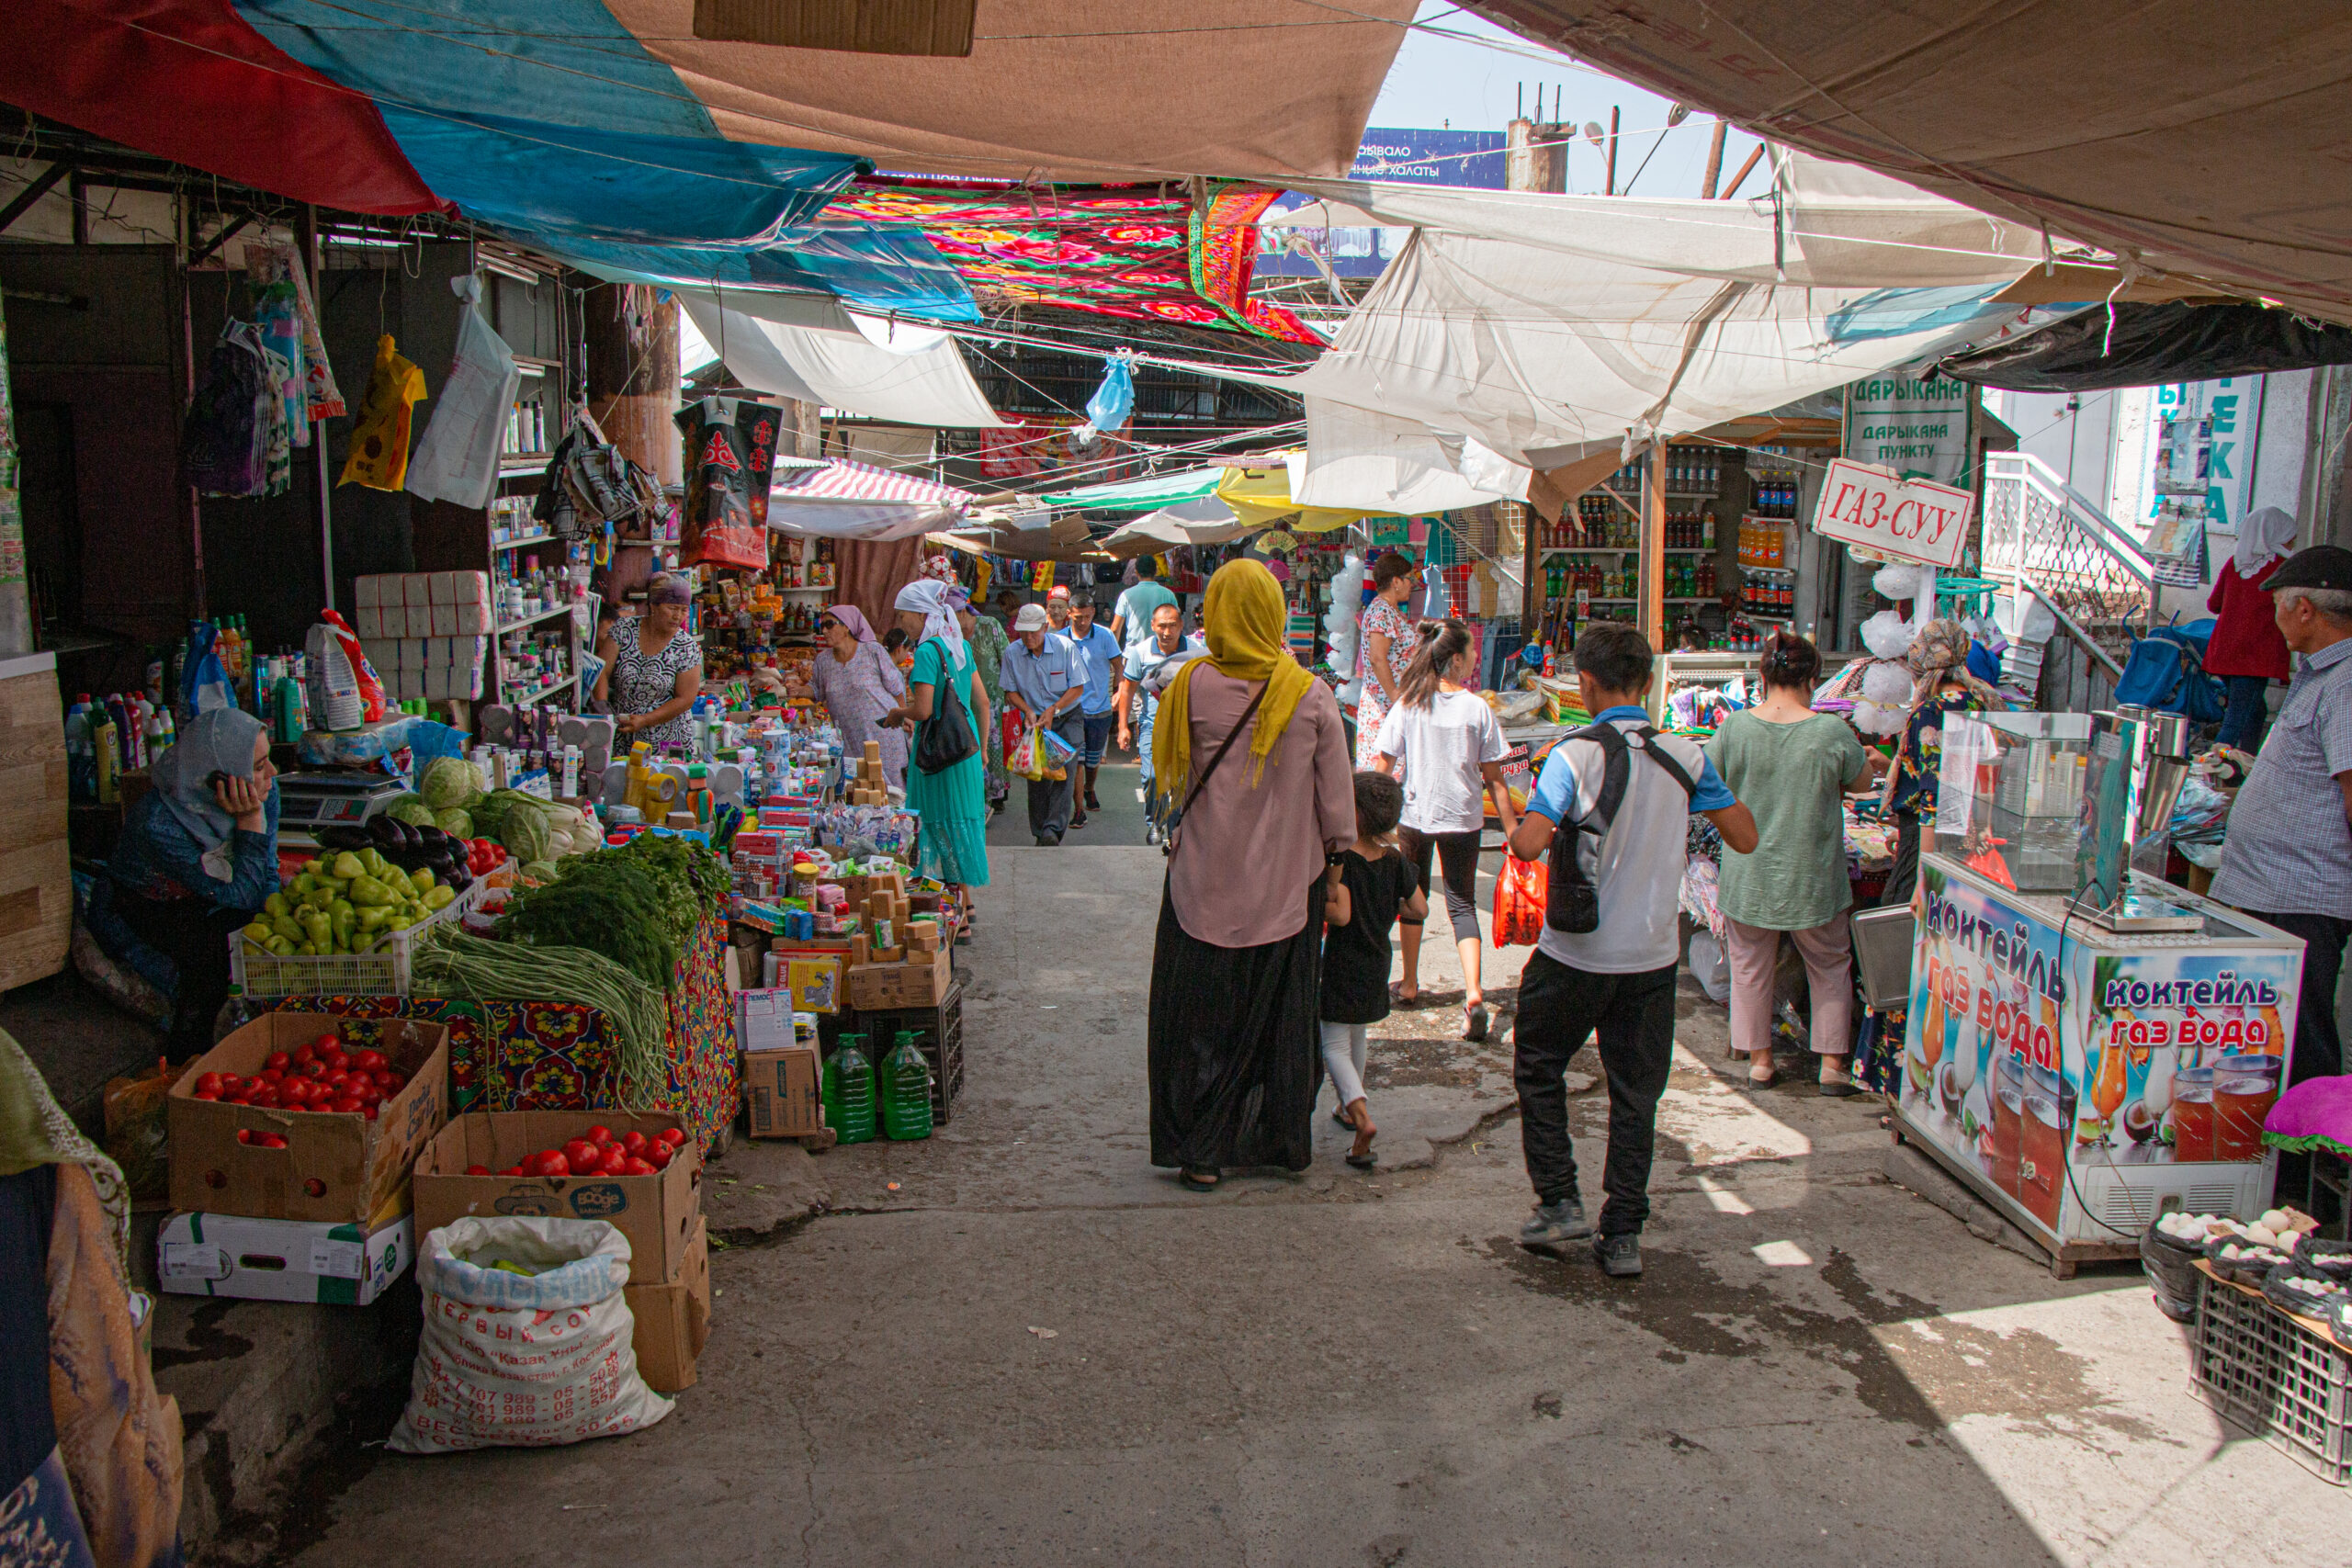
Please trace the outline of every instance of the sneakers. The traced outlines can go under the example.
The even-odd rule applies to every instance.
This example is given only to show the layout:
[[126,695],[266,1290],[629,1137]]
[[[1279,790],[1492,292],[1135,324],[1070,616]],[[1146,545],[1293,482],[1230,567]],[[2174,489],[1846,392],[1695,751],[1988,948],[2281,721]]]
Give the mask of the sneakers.
[[1594,1239],[1593,1248],[1596,1258],[1606,1274],[1613,1278],[1639,1278],[1643,1272],[1638,1232],[1600,1235]]
[[1563,1244],[1592,1235],[1592,1228],[1579,1201],[1572,1197],[1551,1203],[1536,1205],[1532,1216],[1522,1225],[1518,1243],[1524,1247],[1544,1247]]
[[1060,836],[1041,834],[1035,837],[1036,847],[1057,847],[1061,842]]
[[1084,802],[1086,808],[1089,812],[1099,812],[1102,808],[1101,804],[1095,791],[1090,788],[1084,794]]

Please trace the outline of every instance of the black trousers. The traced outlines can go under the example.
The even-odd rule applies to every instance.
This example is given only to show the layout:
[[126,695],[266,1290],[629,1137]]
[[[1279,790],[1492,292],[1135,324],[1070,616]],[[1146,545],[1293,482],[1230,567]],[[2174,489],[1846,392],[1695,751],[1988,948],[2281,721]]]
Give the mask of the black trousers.
[[1479,937],[1476,885],[1480,852],[1481,833],[1475,829],[1450,833],[1428,834],[1402,826],[1397,830],[1399,846],[1407,862],[1414,866],[1421,888],[1430,889],[1433,849],[1442,874],[1444,898],[1456,941]]
[[1539,951],[1530,956],[1522,972],[1514,1041],[1514,1071],[1527,1168],[1539,1202],[1579,1197],[1563,1075],[1569,1061],[1596,1029],[1611,1108],[1603,1182],[1606,1200],[1597,1224],[1603,1235],[1640,1232],[1649,1213],[1646,1189],[1653,1161],[1657,1107],[1668,1079],[1675,1022],[1676,965],[1634,974],[1597,974],[1572,968]]
[[1910,817],[1898,817],[1894,858],[1878,901],[1879,908],[1909,905],[1918,885],[1921,829],[1919,819]]
[[165,1054],[174,1064],[185,1062],[212,1047],[215,1020],[226,1001],[231,983],[230,936],[254,919],[249,913],[218,908],[199,898],[156,901],[117,888],[114,908],[132,931],[172,962],[178,976]]
[[1059,839],[1067,830],[1072,816],[1074,785],[1081,769],[1085,740],[1085,717],[1074,707],[1064,712],[1048,727],[1073,748],[1075,753],[1065,765],[1065,777],[1057,781],[1026,781],[1029,820],[1033,835]]
[[2343,1072],[2342,1045],[2336,1018],[2336,998],[2347,942],[2352,939],[2352,920],[2317,913],[2278,913],[2246,910],[2249,915],[2302,940],[2305,944],[2296,1025],[2285,1088],[2314,1077],[2334,1077]]

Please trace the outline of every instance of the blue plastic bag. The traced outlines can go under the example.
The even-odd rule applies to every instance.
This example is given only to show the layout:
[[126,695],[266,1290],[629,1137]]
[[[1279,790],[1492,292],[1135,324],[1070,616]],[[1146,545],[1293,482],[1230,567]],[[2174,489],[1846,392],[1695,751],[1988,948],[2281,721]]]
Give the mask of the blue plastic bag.
[[208,620],[189,623],[188,651],[182,664],[180,701],[175,717],[182,726],[204,712],[237,706],[234,692],[217,650],[218,627]]
[[2201,660],[2213,623],[2209,619],[2187,626],[2161,626],[2135,639],[2114,694],[2117,704],[2143,706],[2157,711],[2181,713],[2199,725],[2219,725],[2225,710],[2224,689],[2221,682],[2203,669]]

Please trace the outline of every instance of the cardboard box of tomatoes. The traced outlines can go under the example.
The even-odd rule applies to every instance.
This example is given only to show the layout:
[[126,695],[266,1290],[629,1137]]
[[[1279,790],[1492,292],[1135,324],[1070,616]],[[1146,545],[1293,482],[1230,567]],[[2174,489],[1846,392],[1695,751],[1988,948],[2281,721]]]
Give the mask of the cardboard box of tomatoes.
[[447,1032],[446,1026],[402,1019],[364,1020],[293,1011],[266,1013],[222,1040],[177,1079],[167,1097],[171,1201],[175,1210],[259,1218],[356,1224],[371,1230],[406,1211],[411,1166],[421,1149],[448,1119]]
[[630,1284],[667,1283],[678,1279],[699,1214],[701,1159],[673,1113],[550,1111],[466,1113],[455,1118],[420,1152],[413,1171],[418,1237],[465,1216],[531,1215],[608,1221],[623,1232],[631,1246]]

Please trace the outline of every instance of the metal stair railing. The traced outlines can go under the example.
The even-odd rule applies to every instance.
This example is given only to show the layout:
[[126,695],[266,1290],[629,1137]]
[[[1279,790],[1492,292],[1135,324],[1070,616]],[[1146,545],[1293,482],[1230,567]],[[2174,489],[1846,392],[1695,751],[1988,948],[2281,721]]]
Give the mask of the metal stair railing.
[[[1983,520],[1984,571],[1987,577],[2008,581],[2031,592],[2049,607],[2074,657],[2044,660],[2043,706],[2075,710],[2109,701],[2133,638],[2149,626],[2155,588],[2154,562],[2138,541],[2030,453],[1987,453]],[[2052,686],[2070,687],[2062,696]]]

